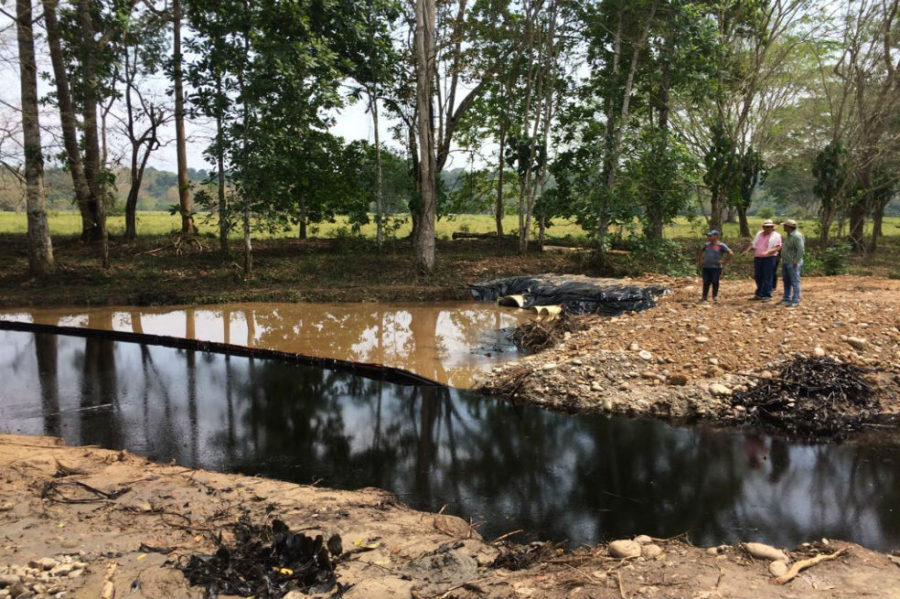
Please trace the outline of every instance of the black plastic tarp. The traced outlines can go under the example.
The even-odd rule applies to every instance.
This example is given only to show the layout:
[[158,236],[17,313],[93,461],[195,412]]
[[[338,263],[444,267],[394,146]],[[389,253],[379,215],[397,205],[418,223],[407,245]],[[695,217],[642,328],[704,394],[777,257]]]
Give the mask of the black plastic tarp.
[[524,308],[548,305],[561,305],[564,311],[570,314],[582,314],[595,313],[612,316],[629,311],[639,311],[656,306],[656,299],[669,291],[666,287],[655,285],[624,284],[621,280],[594,278],[577,275],[568,276],[556,275],[538,275],[505,278],[469,285],[475,300],[494,301],[506,296],[515,295],[524,295]]

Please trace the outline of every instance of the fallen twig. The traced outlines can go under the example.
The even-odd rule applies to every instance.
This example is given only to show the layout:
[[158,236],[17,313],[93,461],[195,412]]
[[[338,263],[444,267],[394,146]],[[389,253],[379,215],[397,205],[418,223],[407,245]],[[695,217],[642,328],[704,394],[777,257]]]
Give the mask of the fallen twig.
[[816,556],[808,559],[795,562],[786,573],[774,579],[774,583],[783,585],[789,582],[799,574],[803,570],[825,561],[829,561],[835,559],[847,551],[847,547],[830,554],[825,554]]

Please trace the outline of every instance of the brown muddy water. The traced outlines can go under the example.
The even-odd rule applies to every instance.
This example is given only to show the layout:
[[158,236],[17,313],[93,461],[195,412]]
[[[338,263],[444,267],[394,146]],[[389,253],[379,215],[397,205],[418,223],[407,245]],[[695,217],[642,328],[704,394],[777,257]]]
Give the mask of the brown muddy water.
[[413,508],[450,513],[472,519],[487,539],[522,528],[515,540],[548,539],[578,545],[641,533],[666,538],[685,533],[700,546],[747,539],[786,546],[823,537],[845,539],[885,552],[900,548],[900,440],[886,436],[875,442],[838,445],[794,443],[752,432],[724,432],[698,427],[674,427],[655,421],[587,415],[567,415],[495,401],[466,390],[435,386],[399,385],[294,363],[108,340],[0,330],[0,432],[60,436],[70,445],[91,445],[128,450],[158,461],[347,489],[375,486],[392,492]]
[[510,337],[510,329],[531,317],[530,312],[500,307],[490,303],[454,302],[430,304],[360,304],[268,303],[226,304],[211,307],[117,307],[44,309],[30,308],[0,312],[0,319],[50,325],[145,334],[223,343],[287,352],[314,357],[383,365],[406,370],[442,384],[459,388],[473,388],[478,376],[498,363],[519,357]]

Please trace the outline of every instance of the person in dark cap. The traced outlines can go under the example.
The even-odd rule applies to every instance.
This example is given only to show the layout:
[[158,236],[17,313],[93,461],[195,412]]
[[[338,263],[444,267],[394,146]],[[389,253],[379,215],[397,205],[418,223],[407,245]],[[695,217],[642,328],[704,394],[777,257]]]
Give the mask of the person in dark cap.
[[783,297],[779,304],[789,307],[795,307],[800,303],[801,295],[800,275],[805,249],[804,239],[802,235],[797,229],[797,223],[792,219],[788,219],[781,224],[786,234],[781,254],[783,263],[782,270],[784,288]]
[[726,245],[718,240],[719,230],[711,230],[706,233],[707,241],[701,248],[698,257],[698,264],[701,270],[703,281],[703,289],[701,301],[708,301],[710,286],[712,289],[712,301],[717,301],[720,277],[723,267],[733,256],[732,250]]

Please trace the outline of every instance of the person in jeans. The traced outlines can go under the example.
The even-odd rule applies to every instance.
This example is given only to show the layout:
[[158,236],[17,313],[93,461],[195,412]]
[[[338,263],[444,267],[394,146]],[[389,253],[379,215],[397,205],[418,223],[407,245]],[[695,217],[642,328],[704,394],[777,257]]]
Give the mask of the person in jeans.
[[776,257],[781,249],[782,241],[780,234],[774,231],[775,225],[773,221],[767,219],[762,226],[762,230],[758,232],[747,248],[743,253],[754,252],[754,276],[756,284],[756,290],[754,296],[750,299],[762,301],[771,301],[772,297],[773,281],[775,274],[775,267]]
[[707,241],[700,250],[698,259],[703,281],[703,289],[701,301],[707,301],[710,288],[712,288],[712,301],[717,301],[720,277],[723,267],[733,255],[732,250],[726,245],[718,241],[719,231],[712,230],[707,233]]
[[796,306],[800,303],[801,297],[800,275],[805,249],[804,238],[798,230],[796,221],[789,219],[782,223],[785,233],[784,243],[781,251],[782,265],[782,274],[784,289],[783,299],[778,303],[790,308]]

